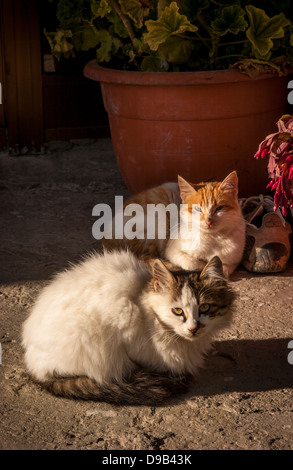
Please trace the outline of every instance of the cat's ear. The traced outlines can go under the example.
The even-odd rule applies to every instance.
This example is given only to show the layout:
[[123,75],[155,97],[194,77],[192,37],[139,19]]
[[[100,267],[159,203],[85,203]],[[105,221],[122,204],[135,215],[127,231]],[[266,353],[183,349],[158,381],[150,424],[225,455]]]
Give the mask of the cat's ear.
[[160,292],[170,289],[170,288],[174,282],[174,279],[172,274],[171,273],[163,263],[158,259],[156,259],[153,263],[152,269],[154,281],[154,287],[155,291]]
[[227,192],[229,193],[236,198],[237,198],[238,192],[238,177],[236,171],[233,171],[224,179],[220,185],[220,189],[225,192]]
[[206,278],[217,277],[223,277],[223,265],[221,260],[218,256],[214,256],[206,265],[203,269],[200,275],[201,280]]
[[195,190],[192,185],[179,175],[178,176],[178,184],[181,198],[183,202],[191,195],[194,194]]

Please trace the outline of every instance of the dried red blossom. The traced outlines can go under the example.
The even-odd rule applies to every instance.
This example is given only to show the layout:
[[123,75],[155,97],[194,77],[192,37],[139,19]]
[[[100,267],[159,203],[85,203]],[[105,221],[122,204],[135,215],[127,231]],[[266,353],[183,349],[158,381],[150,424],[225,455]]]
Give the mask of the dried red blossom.
[[274,191],[275,210],[279,208],[282,210],[283,215],[286,215],[288,207],[293,208],[293,116],[289,115],[284,115],[279,120],[277,124],[278,128],[278,132],[267,136],[260,144],[258,149],[254,157],[259,158],[269,157],[267,169],[271,180],[267,187]]

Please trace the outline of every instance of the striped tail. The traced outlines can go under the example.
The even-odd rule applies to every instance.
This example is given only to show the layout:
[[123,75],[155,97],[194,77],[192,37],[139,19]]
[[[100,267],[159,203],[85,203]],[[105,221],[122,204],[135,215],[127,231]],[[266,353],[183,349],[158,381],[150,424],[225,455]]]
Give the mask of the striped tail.
[[119,383],[109,383],[101,385],[89,378],[84,376],[59,378],[42,384],[49,392],[58,396],[88,400],[102,401],[115,404],[142,405],[155,405],[182,393],[186,392],[191,381],[191,377],[189,376],[178,378],[164,376],[154,373],[148,373],[139,369],[132,377],[130,381]]

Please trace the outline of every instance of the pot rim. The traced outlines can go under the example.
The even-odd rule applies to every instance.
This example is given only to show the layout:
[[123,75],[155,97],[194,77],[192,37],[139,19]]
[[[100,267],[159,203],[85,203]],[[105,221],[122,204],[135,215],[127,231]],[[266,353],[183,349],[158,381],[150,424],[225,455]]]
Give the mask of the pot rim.
[[293,70],[289,70],[288,75],[280,77],[275,73],[264,73],[252,78],[236,69],[231,69],[207,71],[179,72],[151,72],[129,71],[114,69],[100,66],[96,58],[86,64],[83,71],[85,77],[96,81],[103,82],[130,85],[141,85],[145,86],[150,85],[178,86],[182,85],[203,85],[229,83],[242,82],[252,82],[265,79],[276,78],[284,78],[290,74]]

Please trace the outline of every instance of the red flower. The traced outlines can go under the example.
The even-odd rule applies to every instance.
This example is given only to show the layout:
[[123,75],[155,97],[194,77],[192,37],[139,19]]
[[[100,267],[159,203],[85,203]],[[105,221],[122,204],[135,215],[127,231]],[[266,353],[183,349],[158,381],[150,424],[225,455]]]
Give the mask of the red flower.
[[285,216],[287,212],[287,207],[293,208],[293,116],[285,115],[277,122],[279,132],[269,135],[261,142],[257,151],[254,157],[256,158],[269,156],[268,167],[267,165],[268,174],[271,180],[267,187],[274,191],[275,210],[280,208]]

